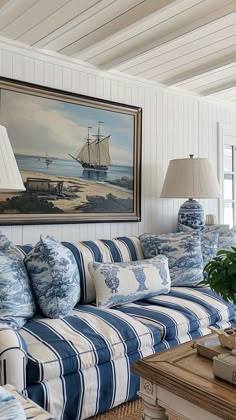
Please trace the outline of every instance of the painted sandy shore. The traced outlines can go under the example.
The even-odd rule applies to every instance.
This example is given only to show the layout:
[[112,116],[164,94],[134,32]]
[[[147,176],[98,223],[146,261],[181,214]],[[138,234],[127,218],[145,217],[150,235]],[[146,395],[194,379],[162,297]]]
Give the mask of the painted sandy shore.
[[[47,200],[48,202],[52,202],[55,206],[61,209],[66,212],[70,212],[76,209],[78,210],[78,206],[79,206],[88,202],[87,197],[92,196],[99,196],[106,197],[109,193],[120,199],[133,199],[133,193],[130,191],[109,184],[92,181],[88,181],[80,178],[76,178],[60,176],[50,176],[46,174],[25,171],[21,171],[21,177],[25,183],[27,178],[33,178],[48,179],[52,181],[64,181],[63,186],[63,192],[66,196],[66,198],[59,198],[55,200]],[[5,201],[7,199],[16,196],[22,193],[7,194],[1,193],[1,201]]]

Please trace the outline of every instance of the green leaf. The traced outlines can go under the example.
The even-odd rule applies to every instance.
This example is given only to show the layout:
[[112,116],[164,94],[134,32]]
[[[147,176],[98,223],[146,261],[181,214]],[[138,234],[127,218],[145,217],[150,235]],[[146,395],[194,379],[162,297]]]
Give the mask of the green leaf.
[[219,250],[217,253],[217,257],[211,261],[205,266],[204,271],[206,272],[207,278],[203,279],[200,284],[204,285],[208,285],[216,292],[220,295],[227,301],[231,301],[236,302],[236,247],[234,247],[230,250]]
[[236,265],[231,265],[228,270],[228,274],[231,274],[229,275],[234,274],[236,273]]

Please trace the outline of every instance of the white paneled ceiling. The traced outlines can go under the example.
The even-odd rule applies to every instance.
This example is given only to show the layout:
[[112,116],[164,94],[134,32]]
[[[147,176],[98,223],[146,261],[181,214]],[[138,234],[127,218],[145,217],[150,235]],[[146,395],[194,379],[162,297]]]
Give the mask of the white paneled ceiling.
[[21,42],[33,47],[55,52],[82,60],[98,68],[110,71],[115,70],[207,96],[209,95],[225,101],[236,102],[236,0],[0,0],[0,36]]

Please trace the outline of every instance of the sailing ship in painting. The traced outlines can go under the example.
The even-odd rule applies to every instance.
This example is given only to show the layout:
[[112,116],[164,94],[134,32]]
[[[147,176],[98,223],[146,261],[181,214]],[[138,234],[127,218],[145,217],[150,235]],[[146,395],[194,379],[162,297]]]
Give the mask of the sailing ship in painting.
[[48,156],[47,146],[46,146],[45,161],[47,167],[48,169],[48,167],[53,161],[53,159]]
[[92,139],[90,136],[90,130],[93,127],[88,127],[88,137],[85,139],[86,141],[85,145],[74,155],[69,154],[69,156],[82,165],[83,168],[87,170],[107,171],[109,167],[112,163],[109,150],[109,140],[112,135],[105,136],[101,134],[101,130],[100,126],[104,123],[102,121],[98,121],[98,133],[92,136],[96,139]]

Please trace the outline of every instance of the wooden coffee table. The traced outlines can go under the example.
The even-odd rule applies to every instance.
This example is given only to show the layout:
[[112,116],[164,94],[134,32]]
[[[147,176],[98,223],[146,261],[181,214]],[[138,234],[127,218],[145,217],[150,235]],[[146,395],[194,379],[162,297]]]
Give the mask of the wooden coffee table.
[[221,419],[232,420],[236,420],[236,387],[214,377],[212,369],[212,360],[206,358],[198,355],[196,349],[196,343],[206,339],[206,337],[183,344],[171,349],[160,352],[140,360],[132,366],[132,370],[141,377],[141,384],[139,395],[143,400],[144,404],[143,420],[157,420],[169,418],[173,420],[217,420]]

